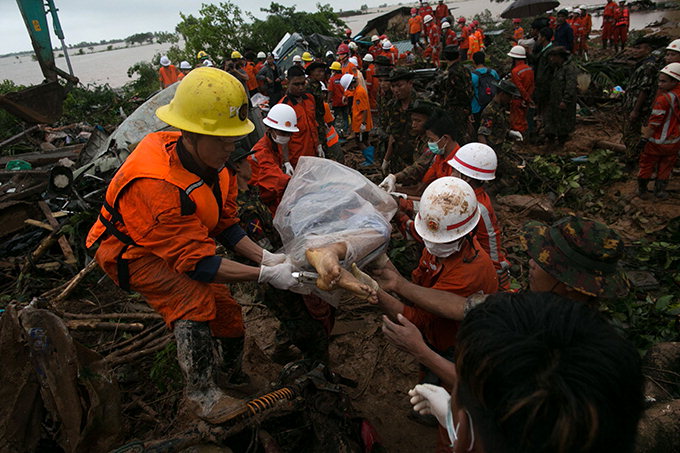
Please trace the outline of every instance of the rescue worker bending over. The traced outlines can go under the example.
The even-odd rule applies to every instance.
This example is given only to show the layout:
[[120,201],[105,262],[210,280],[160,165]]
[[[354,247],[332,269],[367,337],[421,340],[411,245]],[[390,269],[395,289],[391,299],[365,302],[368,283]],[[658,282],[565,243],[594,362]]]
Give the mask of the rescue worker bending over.
[[[238,189],[236,179],[230,176],[225,164],[237,141],[255,128],[248,118],[248,98],[242,84],[234,77],[219,69],[206,67],[193,70],[181,81],[171,102],[155,111],[158,117],[180,131],[149,133],[119,169],[109,185],[100,215],[87,238],[88,248],[100,242],[95,258],[104,271],[121,287],[139,292],[175,332],[178,359],[185,381],[185,396],[192,410],[200,417],[210,422],[220,423],[242,408],[242,402],[223,393],[215,383],[220,371],[234,381],[234,370],[238,370],[244,337],[244,326],[240,307],[233,298],[226,283],[241,281],[269,283],[280,289],[289,289],[296,284],[284,255],[270,253],[254,243],[238,225],[236,198]],[[216,240],[261,266],[249,266],[216,256]],[[219,362],[213,352],[215,345],[221,354]]]

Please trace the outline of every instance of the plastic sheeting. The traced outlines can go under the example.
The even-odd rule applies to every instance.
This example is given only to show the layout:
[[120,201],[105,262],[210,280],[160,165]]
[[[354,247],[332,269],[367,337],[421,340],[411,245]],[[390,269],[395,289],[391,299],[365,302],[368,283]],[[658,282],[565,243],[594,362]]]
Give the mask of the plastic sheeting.
[[274,219],[274,224],[280,235],[284,245],[284,250],[297,268],[314,271],[305,258],[306,249],[342,242],[346,243],[348,252],[341,264],[348,269],[354,261],[361,267],[386,249],[391,232],[390,220],[397,211],[397,204],[390,196],[358,172],[331,160],[314,157],[301,157],[285,192]]

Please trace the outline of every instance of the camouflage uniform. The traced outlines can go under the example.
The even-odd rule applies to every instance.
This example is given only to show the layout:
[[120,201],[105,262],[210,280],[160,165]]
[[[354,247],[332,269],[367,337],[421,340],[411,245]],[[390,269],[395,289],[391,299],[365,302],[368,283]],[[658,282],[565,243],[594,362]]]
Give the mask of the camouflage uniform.
[[[544,121],[544,133],[548,136],[555,136],[562,139],[566,138],[575,128],[577,92],[577,70],[569,57],[561,66],[556,66],[550,81],[550,88],[549,97],[545,112]],[[566,109],[562,110],[558,107],[562,101],[566,104]]]
[[414,162],[395,175],[397,184],[398,183],[405,186],[409,186],[417,184],[421,182],[425,174],[430,167],[433,161],[435,156],[427,147],[427,137],[423,134],[415,138],[414,158]]
[[469,134],[469,119],[471,111],[471,104],[473,97],[473,90],[471,74],[460,62],[455,62],[441,75],[442,79],[440,82],[440,91],[444,96],[442,107],[452,119],[457,128],[454,138],[461,145],[467,143]]
[[[307,309],[302,296],[288,291],[283,291],[265,284],[263,302],[280,322],[283,332],[277,332],[276,339],[277,343],[286,345],[288,337],[292,343],[300,349],[306,358],[316,361],[328,362],[328,346],[329,340],[325,330],[323,324],[312,317]],[[262,247],[271,251],[280,248],[282,244],[279,236],[273,225],[272,214],[259,198],[259,189],[250,186],[248,190],[239,190],[237,201],[239,208],[240,225],[248,235],[252,239]]]
[[504,106],[495,100],[493,100],[483,109],[480,119],[480,126],[476,135],[485,135],[487,144],[493,148],[499,158],[502,156],[502,146],[510,129],[508,107]]
[[548,59],[548,55],[552,47],[553,47],[552,43],[541,50],[537,57],[537,61],[535,71],[535,85],[534,98],[539,114],[543,115],[549,99],[551,80],[555,69]]
[[413,90],[410,102],[406,110],[402,110],[402,102],[393,98],[388,104],[386,114],[387,133],[395,139],[393,147],[393,153],[390,160],[388,172],[392,173],[396,173],[402,170],[414,162],[415,142],[417,138],[412,131],[411,115],[409,111],[413,106],[417,99],[415,90]]
[[[637,154],[636,148],[641,138],[641,128],[647,122],[655,96],[655,92],[657,88],[658,74],[659,69],[654,57],[651,55],[638,63],[634,71],[626,85],[622,103],[623,123],[624,125],[622,141],[627,147],[626,156],[627,160],[637,160]],[[646,101],[642,104],[638,118],[634,121],[629,121],[629,116],[635,105],[638,97],[642,92],[647,94]]]
[[568,216],[550,226],[534,221],[527,223],[520,238],[523,246],[534,261],[546,272],[559,281],[584,294],[600,298],[624,297],[628,292],[630,284],[616,266],[624,253],[624,245],[617,233],[605,225],[598,222],[572,216]]

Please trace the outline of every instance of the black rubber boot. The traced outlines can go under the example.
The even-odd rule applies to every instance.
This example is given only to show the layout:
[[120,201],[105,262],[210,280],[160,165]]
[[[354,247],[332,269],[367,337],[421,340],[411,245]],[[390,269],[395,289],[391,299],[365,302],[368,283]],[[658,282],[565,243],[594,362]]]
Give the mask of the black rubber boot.
[[648,185],[650,180],[645,178],[638,178],[638,185],[637,194],[640,198],[647,199],[649,198]]
[[657,198],[664,199],[668,198],[669,194],[665,190],[668,184],[668,180],[656,180],[655,182],[655,186],[654,193]]
[[250,377],[243,372],[242,365],[244,346],[244,337],[231,338],[221,337],[223,338],[213,337],[217,344],[219,370],[222,374],[218,379],[218,383],[225,388],[241,388],[250,385]]
[[217,366],[210,329],[206,322],[180,320],[175,322],[174,330],[177,346],[178,361],[185,381],[185,396],[191,408],[197,416],[213,424],[223,423],[237,415],[246,408],[243,401],[229,396],[222,392],[216,385]]

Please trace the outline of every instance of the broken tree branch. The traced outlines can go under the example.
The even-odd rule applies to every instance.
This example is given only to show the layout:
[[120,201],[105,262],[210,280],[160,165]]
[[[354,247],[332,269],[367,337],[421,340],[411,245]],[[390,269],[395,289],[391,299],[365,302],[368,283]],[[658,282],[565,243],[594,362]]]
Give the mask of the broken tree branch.
[[[72,265],[77,263],[75,256],[71,247],[68,241],[63,235],[58,238],[58,242],[66,259],[64,263]],[[59,223],[53,215],[51,210],[47,204],[47,203],[43,201],[39,201],[38,204],[40,208],[44,214],[50,225],[55,229],[59,229]]]
[[167,335],[149,344],[147,348],[125,355],[112,357],[108,356],[103,359],[109,366],[113,366],[133,361],[139,358],[159,351],[165,348],[172,339],[173,338],[172,334],[167,334]]
[[148,343],[157,337],[162,335],[166,329],[165,324],[159,322],[159,324],[122,342],[100,350],[98,352],[103,355],[115,349],[118,349],[108,355],[112,356],[124,354],[140,347]]
[[31,127],[30,127],[19,133],[1,142],[0,143],[0,148],[1,148],[10,144],[16,141],[25,135],[39,128],[41,126],[39,125],[35,125]]
[[136,319],[140,320],[149,319],[162,319],[161,315],[157,313],[112,313],[90,314],[67,313],[63,313],[64,317],[72,319],[90,320],[113,319]]
[[129,323],[107,322],[101,322],[94,320],[66,320],[65,322],[68,328],[72,330],[114,330],[138,332],[144,330],[144,325],[141,323]]
[[[70,280],[66,283],[56,288],[54,288],[44,293],[41,297],[51,299],[52,304],[56,306],[70,295],[80,282],[93,270],[97,267],[97,261],[93,260],[89,263]],[[94,319],[92,318],[79,318],[82,319]],[[53,298],[52,296],[56,294]]]

